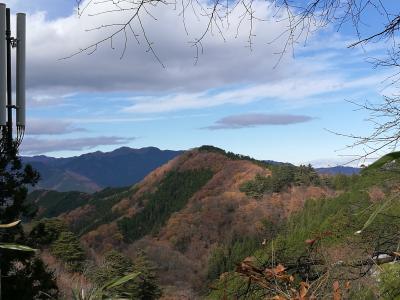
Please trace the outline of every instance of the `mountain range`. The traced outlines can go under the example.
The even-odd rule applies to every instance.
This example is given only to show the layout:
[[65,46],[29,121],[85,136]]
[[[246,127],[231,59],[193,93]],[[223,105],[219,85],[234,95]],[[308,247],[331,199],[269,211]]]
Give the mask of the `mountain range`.
[[182,151],[161,150],[154,147],[149,147],[138,149],[134,149],[126,147],[122,147],[110,152],[95,152],[67,158],[58,158],[43,156],[23,157],[23,162],[31,164],[41,175],[41,179],[35,189],[44,189],[62,191],[79,191],[91,193],[98,191],[106,187],[115,187],[128,186],[136,183],[143,179],[147,174],[176,156],[182,153]]
[[[67,158],[59,158],[44,156],[23,157],[23,161],[32,165],[41,175],[41,179],[35,189],[43,189],[59,191],[77,191],[91,193],[95,192],[107,187],[120,187],[132,185],[142,180],[147,174],[184,152],[183,151],[161,150],[155,147],[149,147],[137,149],[126,147],[122,147],[110,152],[95,152]],[[341,174],[350,175],[359,173],[359,169],[350,167],[337,166],[328,168],[317,168],[316,170],[321,174],[330,174],[328,175]],[[267,160],[265,162],[271,164],[281,164],[283,163]]]

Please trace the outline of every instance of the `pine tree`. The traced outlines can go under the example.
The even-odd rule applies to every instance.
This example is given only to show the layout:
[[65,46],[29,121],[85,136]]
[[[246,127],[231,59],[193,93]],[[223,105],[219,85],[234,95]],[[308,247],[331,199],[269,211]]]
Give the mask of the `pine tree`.
[[160,298],[162,294],[162,290],[160,288],[157,283],[157,279],[154,266],[152,265],[143,251],[140,251],[137,256],[134,262],[134,270],[140,272],[140,274],[134,282],[134,286],[135,286],[134,290],[133,299],[150,300],[156,299]]
[[[57,299],[58,291],[53,274],[47,271],[42,261],[31,253],[12,250],[6,250],[2,249],[0,252],[1,286],[2,299],[43,299],[45,294]],[[24,166],[18,154],[18,148],[16,143],[7,143],[4,133],[0,139],[0,223],[10,223],[28,215],[29,209],[25,202],[28,190],[27,185],[35,186],[39,179],[39,174],[29,165]],[[0,242],[12,243],[27,244],[21,224],[10,229],[4,230],[0,230]]]
[[131,260],[127,257],[115,250],[112,250],[104,254],[103,262],[98,266],[94,268],[88,272],[88,276],[96,285],[101,286],[111,280],[115,278],[121,277],[133,271],[133,264]]
[[82,271],[82,264],[85,258],[85,254],[83,248],[82,248],[78,239],[72,232],[68,231],[63,231],[65,232],[61,232],[57,240],[52,244],[51,249],[52,254],[66,263],[69,270],[75,272]]
[[45,246],[49,245],[58,239],[62,232],[68,231],[68,227],[63,221],[59,219],[54,218],[52,219],[43,219],[39,221],[34,223],[32,229],[29,234],[28,238],[31,245],[35,247]]
[[157,280],[154,268],[147,258],[143,251],[139,252],[134,262],[132,263],[131,259],[116,251],[114,250],[107,252],[104,256],[103,263],[89,272],[88,276],[96,286],[102,286],[106,283],[134,272],[140,272],[139,276],[136,278],[108,291],[108,297],[129,297],[129,299],[151,300],[160,298],[162,293],[160,288],[157,283]]

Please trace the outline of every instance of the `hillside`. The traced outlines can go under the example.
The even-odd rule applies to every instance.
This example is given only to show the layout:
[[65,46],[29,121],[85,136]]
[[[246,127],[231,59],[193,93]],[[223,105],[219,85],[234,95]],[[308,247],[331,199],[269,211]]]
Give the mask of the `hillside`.
[[23,161],[32,165],[41,175],[41,180],[35,188],[62,191],[78,191],[92,193],[100,190],[106,187],[119,187],[128,186],[136,183],[143,179],[146,175],[155,169],[183,152],[180,151],[161,150],[154,147],[150,147],[138,149],[134,149],[126,147],[122,147],[113,151],[104,153],[99,151],[78,156],[66,158],[56,158],[44,156],[23,157]]
[[[289,216],[301,210],[307,200],[334,196],[334,191],[326,183],[321,181],[312,169],[284,164],[276,166],[229,153],[217,148],[207,146],[184,153],[148,174],[141,182],[128,188],[108,189],[89,195],[82,193],[63,193],[40,191],[31,194],[30,200],[39,207],[39,216],[53,217],[57,216],[68,224],[69,228],[78,235],[85,248],[98,255],[112,249],[118,249],[132,258],[138,249],[143,249],[158,268],[158,274],[167,294],[181,293],[195,298],[206,291],[206,284],[209,279],[209,261],[215,250],[221,245],[250,240],[254,248],[262,243],[265,233],[276,227]],[[257,189],[257,194],[252,193],[252,189]]]
[[212,284],[213,288],[209,296],[212,300],[241,294],[240,299],[298,299],[299,295],[306,299],[399,299],[399,289],[400,267],[398,263],[399,251],[399,227],[400,205],[398,199],[400,177],[398,171],[400,166],[399,162],[391,162],[379,169],[363,170],[359,176],[350,176],[338,175],[334,180],[335,186],[339,191],[335,197],[320,199],[308,199],[302,209],[286,218],[270,237],[261,245],[246,249],[246,257],[238,258],[229,253],[235,253],[234,243],[225,245],[212,254],[211,270],[214,280]]

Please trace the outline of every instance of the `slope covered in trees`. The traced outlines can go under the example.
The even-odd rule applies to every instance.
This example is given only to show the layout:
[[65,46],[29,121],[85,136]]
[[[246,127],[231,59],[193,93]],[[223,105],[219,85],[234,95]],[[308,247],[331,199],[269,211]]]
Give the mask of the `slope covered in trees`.
[[[249,249],[242,260],[237,260],[235,265],[231,265],[230,270],[222,269],[210,292],[210,298],[218,298],[227,295],[241,299],[255,299],[274,297],[290,298],[302,292],[305,297],[314,297],[323,299],[337,295],[349,299],[397,299],[400,288],[398,277],[399,266],[396,262],[400,254],[398,253],[400,204],[397,196],[400,177],[396,169],[363,172],[361,176],[345,177],[349,184],[343,185],[345,189],[336,197],[316,200],[310,199],[306,201],[303,209],[293,214],[279,226],[278,231],[255,250]],[[213,257],[209,265],[217,270],[221,263]]]
[[[242,191],[242,186],[261,177],[265,179],[276,176],[276,166],[209,146],[205,146],[185,153],[157,169],[145,177],[143,181],[129,188],[108,189],[89,195],[82,193],[51,193],[40,191],[32,193],[31,202],[37,204],[41,216],[56,217],[64,220],[72,232],[77,235],[86,251],[100,255],[112,249],[118,249],[132,258],[140,249],[144,250],[148,258],[156,268],[166,295],[179,295],[187,297],[196,297],[207,292],[207,283],[218,277],[220,271],[228,271],[250,251],[254,251],[263,240],[283,219],[302,208],[307,199],[333,196],[334,193],[330,185],[318,182],[316,173],[308,167],[289,167],[291,176],[296,173],[295,179],[291,178],[278,193],[263,193],[255,198]],[[72,200],[66,205],[67,198]],[[305,177],[299,176],[305,172]]]
[[[58,193],[34,192],[30,201],[38,206],[39,217],[51,214],[63,220],[65,226],[53,219],[41,221],[33,227],[31,239],[47,243],[51,254],[63,261],[67,268],[80,272],[81,260],[110,261],[111,265],[98,265],[90,269],[101,278],[115,263],[115,257],[121,254],[120,261],[141,262],[137,254],[144,253],[149,279],[156,273],[158,278],[152,290],[158,295],[157,286],[161,286],[163,295],[171,297],[219,299],[223,297],[245,299],[280,296],[284,299],[303,292],[308,296],[329,297],[336,293],[348,297],[392,299],[398,287],[396,277],[399,271],[396,264],[383,264],[397,260],[398,252],[400,207],[397,196],[399,178],[397,162],[385,165],[381,170],[365,170],[359,175],[320,176],[309,166],[296,166],[285,164],[272,164],[229,153],[217,148],[206,146],[185,153],[152,172],[140,183],[128,188],[109,189],[90,195],[82,193]],[[128,286],[140,289],[140,281],[132,281]],[[110,250],[119,250],[119,254],[107,256]],[[134,269],[123,270],[117,266],[121,275]],[[77,258],[69,262],[67,257]]]

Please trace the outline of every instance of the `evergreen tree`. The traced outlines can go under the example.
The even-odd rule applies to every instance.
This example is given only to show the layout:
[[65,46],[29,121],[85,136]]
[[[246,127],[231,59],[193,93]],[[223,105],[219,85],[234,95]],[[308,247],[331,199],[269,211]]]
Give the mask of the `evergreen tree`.
[[[47,272],[42,261],[37,258],[31,253],[12,250],[6,250],[2,249],[0,252],[1,288],[2,299],[42,299],[51,297],[56,298],[58,291],[55,283],[53,274]],[[35,186],[39,179],[39,174],[29,165],[24,166],[18,154],[18,149],[17,144],[7,142],[4,133],[0,139],[0,223],[10,223],[28,215],[29,209],[25,202],[28,190],[27,185]],[[23,226],[19,225],[6,230],[0,230],[0,242],[13,243],[26,244],[27,240],[26,241],[22,227]]]
[[67,225],[61,220],[53,218],[55,219],[44,219],[37,222],[33,224],[33,227],[29,234],[28,238],[31,245],[38,247],[48,245],[52,243],[57,240],[62,232],[68,231]]
[[63,231],[65,232],[61,232],[57,240],[52,244],[51,249],[52,254],[66,263],[69,270],[75,272],[82,271],[82,264],[85,258],[84,250],[83,250],[78,239],[72,232],[68,231]]
[[156,299],[160,298],[162,294],[162,290],[160,288],[157,283],[157,279],[154,266],[152,265],[143,251],[140,251],[137,256],[134,262],[134,270],[141,273],[133,282],[134,286],[135,286],[134,290],[133,299],[149,300]]
[[99,266],[94,268],[88,272],[88,276],[96,286],[102,286],[106,283],[134,272],[140,272],[138,277],[119,286],[111,289],[107,293],[109,297],[128,297],[131,299],[151,300],[160,298],[162,293],[160,288],[157,283],[157,279],[153,267],[145,255],[141,250],[133,263],[129,257],[127,257],[117,251],[113,250],[108,252],[104,255],[103,263]]
[[115,278],[121,277],[131,272],[133,268],[133,264],[131,260],[117,251],[111,250],[105,254],[103,261],[101,265],[94,268],[88,272],[88,276],[96,285],[101,286],[111,280]]

